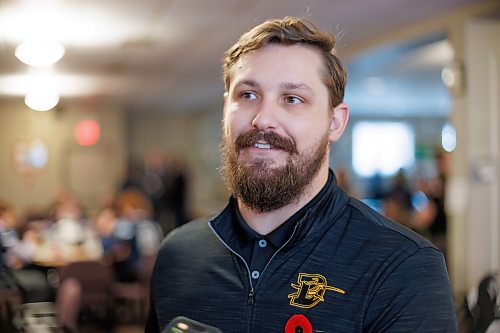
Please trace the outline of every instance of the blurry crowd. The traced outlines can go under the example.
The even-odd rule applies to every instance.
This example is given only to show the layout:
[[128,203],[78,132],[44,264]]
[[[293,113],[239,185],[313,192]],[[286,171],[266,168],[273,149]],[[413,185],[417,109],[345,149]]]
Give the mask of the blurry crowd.
[[410,187],[403,172],[399,172],[394,178],[393,182],[393,186],[382,198],[382,213],[386,216],[414,230],[429,239],[437,248],[446,253],[446,244],[447,216],[445,208],[445,194],[443,181],[439,178],[422,178],[418,179],[414,190]]
[[[58,270],[73,263],[92,261],[101,263],[111,270],[115,282],[132,283],[140,280],[141,265],[145,259],[155,256],[164,234],[159,224],[152,219],[153,208],[147,196],[137,189],[128,188],[119,192],[114,200],[93,218],[88,220],[81,205],[75,196],[65,191],[59,192],[47,215],[28,217],[25,222],[18,218],[11,204],[4,200],[0,200],[0,238],[3,254],[3,265],[7,267],[21,294],[22,303],[57,302],[64,298],[64,282],[59,279]],[[76,330],[77,317],[69,319],[72,324],[71,331]],[[64,309],[64,304],[58,308]],[[74,300],[69,300],[72,305]],[[78,307],[78,303],[72,306]]]
[[[404,169],[400,169],[392,178],[385,179],[377,173],[369,181],[369,185],[363,200],[382,214],[387,217],[419,233],[430,240],[434,245],[446,254],[447,214],[445,204],[445,194],[448,166],[447,155],[442,152],[437,152],[434,161],[435,169],[432,176],[418,176],[411,181]],[[357,196],[352,190],[345,170],[341,169],[336,174],[339,185],[352,195]]]
[[[138,282],[148,284],[149,277],[144,275],[152,270],[152,265],[161,241],[167,232],[187,221],[189,217],[186,208],[186,169],[181,160],[173,158],[168,161],[168,168],[164,159],[153,157],[145,160],[143,164],[131,163],[127,177],[117,185],[116,194],[95,213],[89,216],[77,196],[67,190],[59,190],[48,207],[40,211],[22,216],[15,210],[13,204],[4,198],[0,198],[0,243],[2,272],[7,271],[20,294],[20,304],[41,304],[45,302],[53,303],[62,332],[76,332],[78,327],[78,318],[82,301],[82,286],[85,282],[77,278],[62,280],[62,270],[74,263],[90,262],[99,263],[96,270],[106,269],[112,273],[112,281],[118,283],[113,286],[119,288],[119,284],[131,285]],[[146,287],[134,293],[144,296],[147,292]],[[4,325],[5,318],[0,318],[0,326]],[[119,293],[126,294],[127,289],[121,289]],[[102,272],[89,272],[96,276]]]

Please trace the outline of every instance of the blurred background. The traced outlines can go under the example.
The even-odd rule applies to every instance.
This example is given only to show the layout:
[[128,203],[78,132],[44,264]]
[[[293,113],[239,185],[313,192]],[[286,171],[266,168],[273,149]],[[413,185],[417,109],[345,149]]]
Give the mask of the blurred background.
[[[12,229],[24,250],[14,251],[17,269],[34,268],[48,274],[72,262],[111,256],[115,274],[124,272],[115,264],[130,254],[130,249],[114,248],[108,239],[148,243],[150,247],[130,245],[141,258],[154,256],[157,241],[172,229],[190,219],[219,211],[229,196],[218,174],[223,85],[220,75],[223,53],[241,34],[266,19],[291,15],[307,18],[338,36],[337,53],[348,69],[348,83],[345,100],[351,107],[350,123],[342,139],[333,145],[330,160],[340,184],[351,194],[391,218],[423,234],[445,251],[458,310],[466,293],[486,275],[496,272],[500,265],[499,95],[500,67],[500,1],[490,0],[437,0],[433,1],[389,0],[364,1],[298,0],[253,1],[239,0],[107,0],[0,0],[0,229],[5,247],[12,242]],[[87,227],[96,238],[87,252],[81,250],[88,239],[79,238],[54,253],[47,250],[60,240],[84,234]],[[48,300],[55,300],[62,281],[58,275],[50,284],[52,294]],[[132,225],[143,225],[147,236],[131,236]],[[135,274],[132,282],[141,282],[145,270]],[[56,227],[61,220],[78,222]],[[66,254],[78,245],[78,254]],[[125,274],[120,282],[130,282]]]

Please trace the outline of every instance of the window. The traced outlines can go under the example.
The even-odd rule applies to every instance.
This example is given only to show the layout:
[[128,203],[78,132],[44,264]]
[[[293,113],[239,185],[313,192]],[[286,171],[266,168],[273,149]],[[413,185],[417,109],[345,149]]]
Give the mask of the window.
[[399,122],[358,122],[353,129],[353,142],[352,146],[353,152],[353,166],[356,173],[361,176],[366,177],[370,177],[378,173],[383,176],[390,176],[394,174],[401,168],[409,168],[413,166],[415,161],[415,149],[413,129],[408,124]]

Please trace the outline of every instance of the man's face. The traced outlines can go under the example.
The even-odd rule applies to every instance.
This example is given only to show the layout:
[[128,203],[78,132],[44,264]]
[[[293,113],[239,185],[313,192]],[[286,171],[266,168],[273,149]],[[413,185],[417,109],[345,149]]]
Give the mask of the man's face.
[[310,47],[298,45],[289,46],[279,45],[269,45],[244,55],[234,66],[231,71],[231,84],[225,98],[223,130],[223,165],[226,179],[230,190],[250,208],[259,212],[272,211],[298,200],[308,185],[313,182],[319,171],[328,168],[327,154],[330,139],[331,111],[329,104],[328,91],[321,77],[323,66],[321,54]]

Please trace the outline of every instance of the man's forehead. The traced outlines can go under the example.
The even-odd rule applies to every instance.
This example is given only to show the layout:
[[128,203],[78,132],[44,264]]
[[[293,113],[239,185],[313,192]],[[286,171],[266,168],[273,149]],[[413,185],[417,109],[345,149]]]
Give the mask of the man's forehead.
[[291,45],[276,43],[270,43],[255,49],[247,51],[242,53],[239,57],[234,63],[232,67],[235,68],[240,68],[248,58],[261,57],[268,57],[277,54],[285,52],[289,52],[288,58],[294,55],[300,56],[301,53],[306,53],[308,58],[309,57],[315,58],[314,53],[319,61],[321,58],[321,52],[319,49],[307,44],[291,44]]

